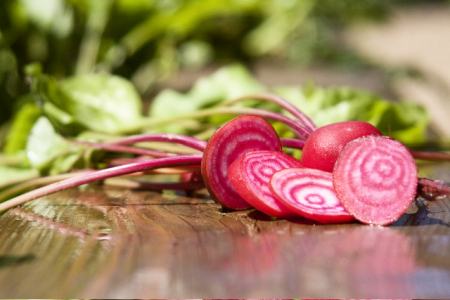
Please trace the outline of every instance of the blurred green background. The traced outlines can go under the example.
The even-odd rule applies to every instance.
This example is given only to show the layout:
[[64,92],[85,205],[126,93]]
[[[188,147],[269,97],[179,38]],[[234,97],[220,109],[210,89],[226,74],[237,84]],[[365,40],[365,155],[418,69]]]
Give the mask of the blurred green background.
[[421,2],[442,2],[446,1],[390,0],[321,0],[135,0],[44,0],[1,0],[0,8],[0,125],[8,122],[21,104],[21,97],[29,91],[23,69],[30,62],[41,62],[44,72],[59,78],[91,72],[107,72],[120,75],[131,80],[143,97],[151,95],[156,86],[180,70],[198,69],[213,64],[223,64],[238,62],[251,66],[254,62],[266,59],[285,61],[300,67],[318,63],[332,64],[347,67],[357,67],[365,64],[350,50],[345,48],[339,40],[340,31],[347,26],[364,20],[383,21],[395,7]]

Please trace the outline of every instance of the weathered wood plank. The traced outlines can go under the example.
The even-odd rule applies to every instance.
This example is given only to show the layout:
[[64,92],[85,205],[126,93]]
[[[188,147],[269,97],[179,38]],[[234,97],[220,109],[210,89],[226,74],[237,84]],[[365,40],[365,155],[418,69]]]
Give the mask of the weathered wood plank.
[[92,186],[85,190],[72,189],[38,199],[22,207],[12,209],[0,218],[0,297],[5,298],[447,298],[450,293],[450,199],[445,199],[435,202],[420,200],[397,222],[388,227],[365,226],[357,223],[340,225],[319,225],[305,219],[275,220],[253,210],[238,212],[223,212],[218,204],[207,198],[192,198],[180,196],[164,196],[158,193]]

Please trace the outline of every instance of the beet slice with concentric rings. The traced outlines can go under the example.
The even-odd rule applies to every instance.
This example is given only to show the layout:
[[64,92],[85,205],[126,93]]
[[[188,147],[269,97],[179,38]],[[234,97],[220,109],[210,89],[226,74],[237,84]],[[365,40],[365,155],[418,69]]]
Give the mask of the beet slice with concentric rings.
[[315,169],[301,168],[290,168],[284,169],[274,173],[269,183],[269,188],[275,197],[287,206],[291,210],[302,216],[325,224],[334,223],[344,223],[356,220],[352,215],[347,212],[338,199],[334,189],[332,180],[333,176],[331,173]]
[[234,210],[241,210],[250,208],[252,206],[244,200],[233,187],[228,178],[228,168],[238,157],[250,151],[261,150],[282,151],[281,143],[276,131],[271,124],[261,117],[252,115],[243,115],[228,122],[216,131],[208,142],[204,152],[201,167],[201,172],[206,186],[212,198],[227,208]]
[[248,152],[240,157],[231,164],[228,170],[228,178],[235,189],[247,202],[260,211],[270,216],[280,218],[285,218],[297,215],[277,199],[273,195],[269,189],[269,180],[274,173],[282,169],[298,167],[302,167],[300,161],[282,152],[276,151],[266,151],[262,150]]
[[333,172],[333,183],[338,197],[344,206],[355,218],[363,223],[378,225],[387,225],[398,219],[408,208],[415,199],[418,179],[417,172],[417,167],[409,150],[400,142],[388,137],[380,136],[367,136],[351,141],[342,151],[336,162]]

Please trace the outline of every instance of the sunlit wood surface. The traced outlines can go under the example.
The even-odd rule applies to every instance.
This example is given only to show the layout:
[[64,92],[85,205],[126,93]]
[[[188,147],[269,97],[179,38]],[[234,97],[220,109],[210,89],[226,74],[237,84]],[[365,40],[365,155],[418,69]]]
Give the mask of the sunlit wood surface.
[[[388,227],[365,226],[357,223],[341,225],[319,225],[304,219],[290,220],[273,220],[253,210],[238,212],[222,212],[221,207],[206,197],[166,196],[155,192],[135,191],[99,186],[92,186],[82,189],[72,189],[35,200],[24,206],[12,209],[0,218],[0,298],[260,298],[450,298],[450,198],[432,202],[419,199],[400,220]],[[432,177],[439,177],[446,181],[450,180],[450,164],[440,164],[424,170]]]

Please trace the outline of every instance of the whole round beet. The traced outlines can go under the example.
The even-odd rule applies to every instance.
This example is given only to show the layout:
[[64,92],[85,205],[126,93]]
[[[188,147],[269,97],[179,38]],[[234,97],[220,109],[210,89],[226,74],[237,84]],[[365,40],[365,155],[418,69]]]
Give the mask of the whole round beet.
[[343,148],[351,141],[357,138],[365,136],[374,135],[381,136],[382,134],[378,129],[369,123],[360,121],[347,121],[330,124],[319,128],[312,133],[307,140],[303,148],[301,158],[300,160],[304,166],[304,167],[322,170],[328,172],[332,172],[336,161]]

